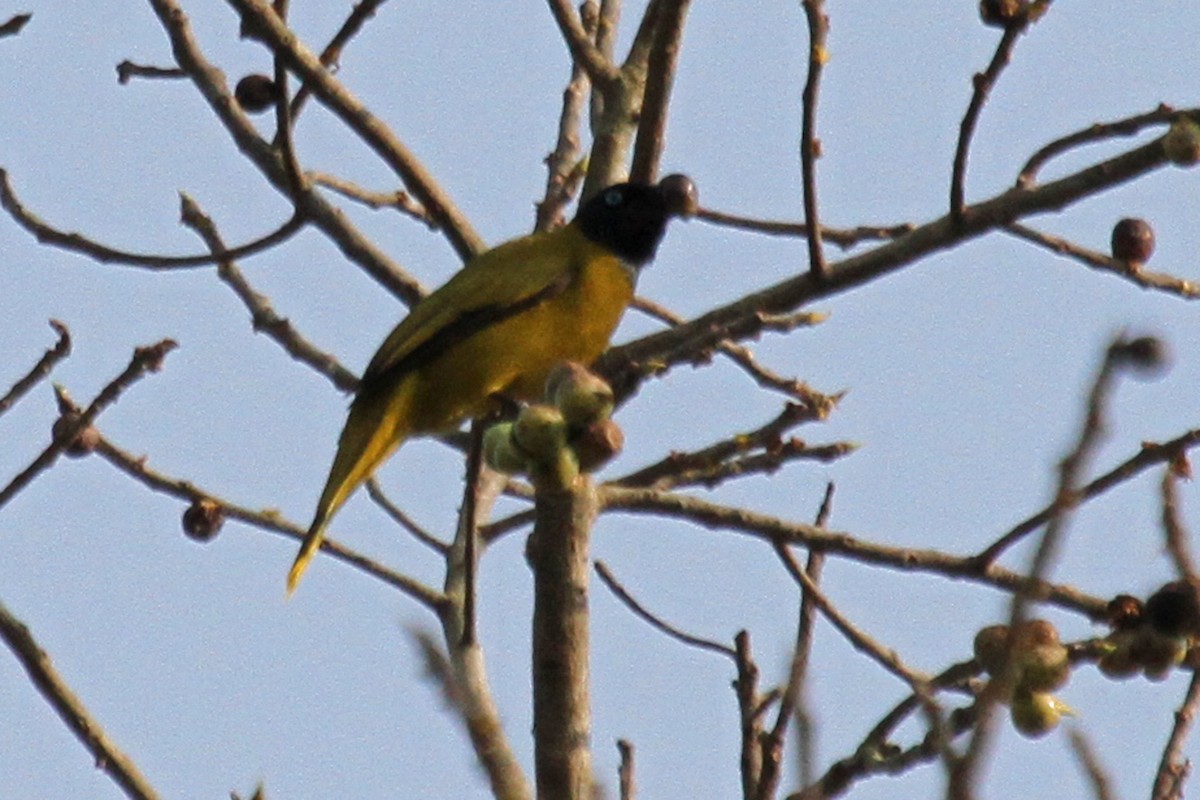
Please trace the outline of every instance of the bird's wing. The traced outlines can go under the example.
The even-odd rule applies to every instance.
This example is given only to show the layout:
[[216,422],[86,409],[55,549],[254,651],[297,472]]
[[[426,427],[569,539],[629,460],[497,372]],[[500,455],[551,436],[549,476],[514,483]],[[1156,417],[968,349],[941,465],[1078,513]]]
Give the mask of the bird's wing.
[[457,343],[484,329],[561,293],[570,284],[575,272],[576,251],[574,238],[583,236],[570,227],[550,233],[536,234],[505,243],[474,258],[445,284],[415,306],[388,336],[372,359],[363,377],[363,384],[389,383],[435,358]]

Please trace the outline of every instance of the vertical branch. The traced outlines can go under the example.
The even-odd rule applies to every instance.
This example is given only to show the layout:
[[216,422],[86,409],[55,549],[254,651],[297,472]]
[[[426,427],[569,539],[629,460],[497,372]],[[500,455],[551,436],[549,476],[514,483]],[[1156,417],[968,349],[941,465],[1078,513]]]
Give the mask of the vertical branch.
[[653,46],[648,59],[646,83],[630,175],[633,182],[654,183],[665,144],[665,132],[670,97],[675,74],[686,16],[691,0],[668,0],[658,12]]
[[1022,15],[1005,26],[1004,32],[991,61],[983,73],[976,73],[973,77],[973,94],[967,110],[960,124],[960,131],[953,164],[950,197],[950,214],[957,219],[961,217],[965,209],[965,178],[970,142],[978,122],[979,117],[990,91],[1009,62],[1017,40],[1028,26],[1030,19],[1028,15]]
[[803,0],[802,4],[809,28],[809,49],[808,72],[802,98],[803,113],[800,151],[802,172],[805,221],[808,232],[807,241],[811,274],[819,279],[827,274],[827,267],[824,256],[818,208],[815,171],[815,163],[820,154],[820,142],[816,135],[816,114],[822,68],[829,58],[826,43],[829,24],[823,6],[823,0]]
[[549,800],[588,800],[592,797],[593,783],[590,740],[588,592],[590,532],[598,513],[598,497],[592,480],[584,475],[569,488],[558,490],[542,487],[537,494],[535,527],[528,544],[528,558],[534,574],[533,648],[533,723],[537,796]]
[[749,632],[742,630],[735,636],[736,660],[738,676],[734,684],[739,710],[741,734],[740,739],[740,769],[742,784],[742,795],[745,800],[754,800],[757,796],[762,770],[761,750],[759,740],[762,732],[759,711],[759,696],[757,687],[759,671],[752,657]]
[[1152,800],[1181,800],[1183,782],[1189,770],[1189,763],[1183,755],[1183,746],[1200,706],[1200,671],[1194,671],[1184,702],[1175,715],[1176,721],[1164,750],[1155,778],[1152,791]]

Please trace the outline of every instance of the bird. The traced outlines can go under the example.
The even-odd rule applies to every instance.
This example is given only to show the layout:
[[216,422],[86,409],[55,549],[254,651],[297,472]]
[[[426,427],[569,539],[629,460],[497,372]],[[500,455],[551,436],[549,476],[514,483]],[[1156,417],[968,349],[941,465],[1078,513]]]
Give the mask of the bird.
[[675,173],[654,184],[627,182],[607,186],[583,202],[571,222],[553,231],[538,232],[505,242],[472,258],[442,286],[418,302],[382,343],[364,372],[340,436],[334,460],[311,523],[287,577],[287,594],[291,596],[322,542],[329,521],[363,482],[409,438],[453,430],[466,420],[481,417],[501,398],[514,403],[538,398],[552,369],[565,360],[591,364],[606,348],[632,297],[639,270],[652,261],[671,217],[692,217],[698,208],[698,191],[689,177]]

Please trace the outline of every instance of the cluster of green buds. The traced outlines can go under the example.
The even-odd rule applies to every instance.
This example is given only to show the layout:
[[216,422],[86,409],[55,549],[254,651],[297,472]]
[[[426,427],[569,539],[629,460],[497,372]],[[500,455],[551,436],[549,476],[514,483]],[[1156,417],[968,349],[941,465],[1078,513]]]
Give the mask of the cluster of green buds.
[[1145,601],[1126,594],[1116,596],[1108,605],[1108,621],[1113,630],[1103,641],[1103,651],[1098,660],[1098,667],[1106,676],[1116,679],[1126,679],[1140,674],[1153,681],[1163,681],[1175,667],[1192,662],[1200,662],[1200,586],[1194,581],[1183,579],[1165,584]]
[[1064,715],[1073,713],[1068,706],[1051,693],[1066,685],[1070,676],[1071,664],[1067,648],[1061,641],[1057,629],[1048,621],[1036,619],[1027,621],[1012,629],[1006,625],[993,625],[979,630],[974,641],[974,656],[993,681],[1004,681],[1002,698],[1009,703],[1011,718],[1015,728],[1027,737],[1038,738],[1052,731]]
[[593,472],[621,451],[624,435],[611,417],[614,406],[613,390],[604,380],[576,362],[566,362],[555,369],[548,378],[544,403],[525,406],[514,421],[497,423],[485,432],[483,443],[485,461],[495,470],[511,474],[528,474],[537,485],[563,488],[570,486],[581,472]]

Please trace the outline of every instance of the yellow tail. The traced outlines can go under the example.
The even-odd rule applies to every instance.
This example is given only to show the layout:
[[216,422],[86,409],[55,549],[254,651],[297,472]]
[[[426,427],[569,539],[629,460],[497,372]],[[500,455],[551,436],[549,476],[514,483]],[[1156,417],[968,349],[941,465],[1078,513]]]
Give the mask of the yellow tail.
[[347,422],[340,438],[336,456],[312,522],[287,577],[287,596],[291,595],[322,543],[325,530],[331,518],[353,493],[402,442],[409,434],[405,412],[407,391],[391,394],[361,393],[352,404]]

